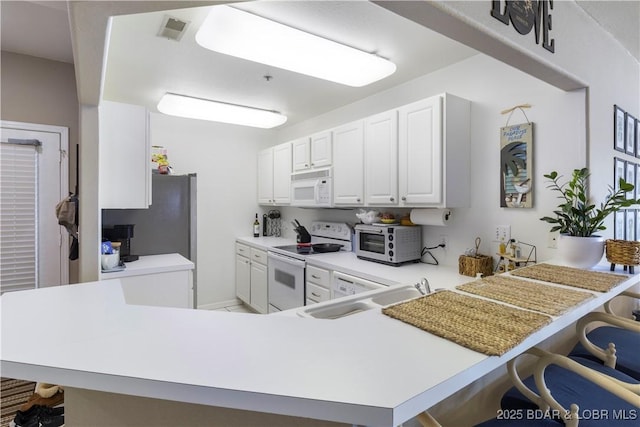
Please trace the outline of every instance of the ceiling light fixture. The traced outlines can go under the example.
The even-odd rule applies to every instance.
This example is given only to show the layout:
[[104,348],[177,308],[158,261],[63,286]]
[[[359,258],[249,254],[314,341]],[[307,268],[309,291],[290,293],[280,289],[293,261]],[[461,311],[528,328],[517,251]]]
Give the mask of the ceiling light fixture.
[[365,86],[393,74],[396,69],[395,64],[384,58],[343,45],[243,11],[226,6],[217,6],[212,8],[196,35],[196,42],[203,47],[221,53],[355,87]]
[[275,111],[261,109],[245,106],[215,101],[170,93],[165,93],[158,104],[157,107],[159,111],[165,114],[182,117],[235,124],[268,129],[284,124],[287,120],[287,117]]

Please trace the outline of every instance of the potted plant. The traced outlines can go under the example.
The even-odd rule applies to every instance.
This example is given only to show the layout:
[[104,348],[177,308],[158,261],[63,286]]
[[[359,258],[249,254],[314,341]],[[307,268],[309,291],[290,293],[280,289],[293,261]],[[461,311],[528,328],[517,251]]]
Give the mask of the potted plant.
[[553,224],[551,231],[560,231],[560,237],[558,243],[559,256],[566,264],[580,268],[591,268],[601,260],[604,252],[604,239],[595,233],[606,229],[603,222],[611,213],[638,203],[637,199],[627,198],[627,193],[633,191],[634,186],[621,178],[617,190],[610,188],[605,200],[598,207],[588,198],[588,179],[590,175],[587,168],[574,169],[570,180],[563,184],[559,183],[561,176],[555,171],[543,176],[549,180],[548,188],[559,193],[558,197],[563,201],[554,212],[555,217],[547,216],[539,218],[543,221]]

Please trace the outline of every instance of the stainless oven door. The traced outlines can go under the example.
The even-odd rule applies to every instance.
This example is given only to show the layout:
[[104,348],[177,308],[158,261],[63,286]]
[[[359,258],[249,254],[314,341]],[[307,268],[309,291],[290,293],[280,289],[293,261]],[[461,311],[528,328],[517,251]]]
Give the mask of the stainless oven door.
[[304,306],[305,290],[305,261],[299,260],[271,252],[268,252],[268,297],[269,305],[276,309],[281,311],[293,308]]

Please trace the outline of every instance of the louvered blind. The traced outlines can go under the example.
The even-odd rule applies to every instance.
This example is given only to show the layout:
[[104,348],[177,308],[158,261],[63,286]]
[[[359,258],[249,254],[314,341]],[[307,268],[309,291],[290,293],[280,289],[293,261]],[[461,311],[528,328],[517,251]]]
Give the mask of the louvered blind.
[[37,288],[37,202],[38,174],[37,147],[31,144],[17,144],[2,142],[0,146],[0,292]]

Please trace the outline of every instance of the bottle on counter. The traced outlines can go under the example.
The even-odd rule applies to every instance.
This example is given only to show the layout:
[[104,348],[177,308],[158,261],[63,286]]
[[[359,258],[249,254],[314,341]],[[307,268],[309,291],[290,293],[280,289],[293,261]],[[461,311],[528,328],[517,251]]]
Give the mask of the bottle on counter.
[[258,218],[258,214],[256,212],[255,216],[255,220],[253,226],[253,236],[255,237],[259,237],[260,235],[260,223]]

